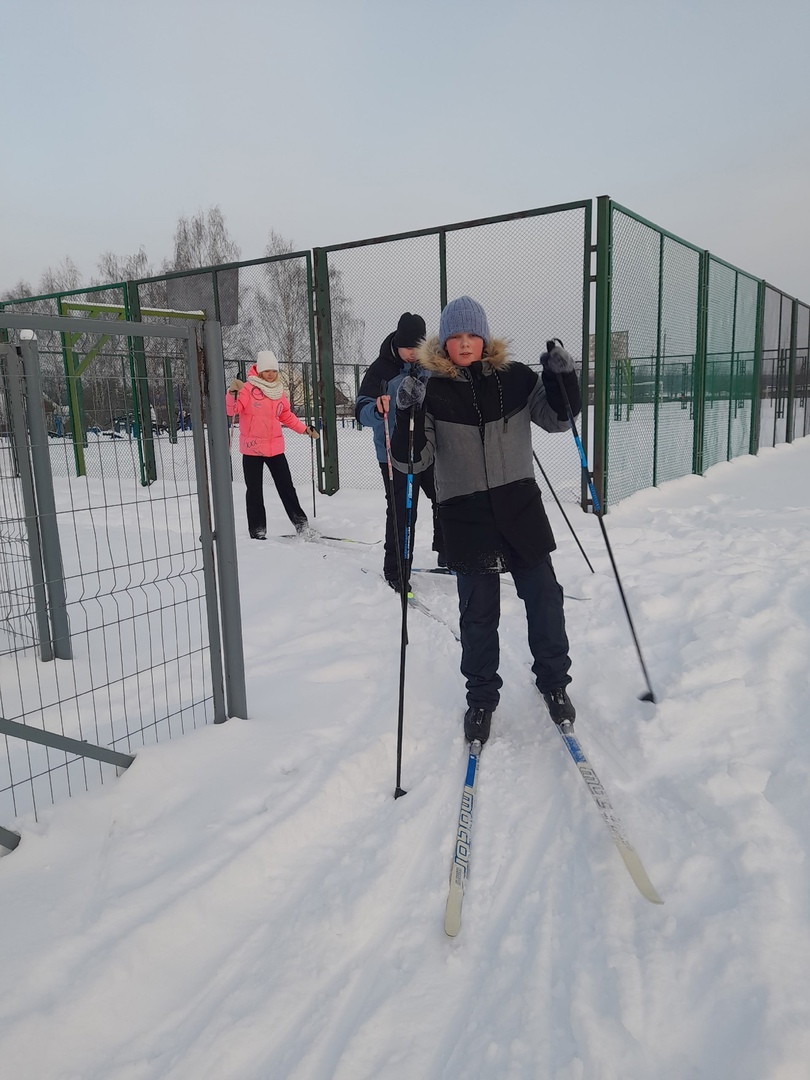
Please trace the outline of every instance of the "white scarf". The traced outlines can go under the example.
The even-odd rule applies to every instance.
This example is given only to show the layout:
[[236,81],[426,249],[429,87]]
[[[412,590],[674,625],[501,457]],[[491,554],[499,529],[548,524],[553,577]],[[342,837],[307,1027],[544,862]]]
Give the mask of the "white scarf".
[[259,376],[248,376],[247,381],[261,390],[270,400],[278,400],[284,392],[284,388],[280,374],[279,376],[273,383],[268,383]]

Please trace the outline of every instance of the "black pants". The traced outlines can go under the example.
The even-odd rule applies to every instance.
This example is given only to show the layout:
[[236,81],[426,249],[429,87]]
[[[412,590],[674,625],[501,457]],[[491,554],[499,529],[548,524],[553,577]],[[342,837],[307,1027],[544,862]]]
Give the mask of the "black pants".
[[[407,521],[406,499],[407,493],[407,474],[394,469],[393,474],[394,496],[395,504],[392,508],[391,490],[387,463],[380,463],[386,499],[386,528],[383,572],[387,579],[399,579],[399,558],[404,552],[404,544]],[[443,546],[435,499],[435,492],[432,467],[422,473],[414,475],[412,494],[410,559],[408,563],[412,564],[414,535],[416,522],[419,491],[422,487],[431,500],[433,515],[433,550],[443,555]],[[410,573],[410,564],[406,573],[406,580]]]
[[[497,573],[467,575],[459,573],[457,577],[462,651],[461,670],[466,679],[468,705],[493,710],[497,707],[502,680],[498,674],[499,654],[500,579]],[[510,567],[518,595],[525,604],[528,628],[528,642],[534,661],[532,669],[538,687],[543,694],[570,682],[570,662],[563,607],[563,591],[557,581],[548,555],[537,567],[528,568]]]
[[266,514],[263,496],[263,467],[267,465],[287,515],[294,525],[307,523],[307,517],[300,504],[294,487],[288,463],[284,454],[267,457],[243,454],[242,459],[246,490],[246,504],[248,527],[250,531],[266,528]]

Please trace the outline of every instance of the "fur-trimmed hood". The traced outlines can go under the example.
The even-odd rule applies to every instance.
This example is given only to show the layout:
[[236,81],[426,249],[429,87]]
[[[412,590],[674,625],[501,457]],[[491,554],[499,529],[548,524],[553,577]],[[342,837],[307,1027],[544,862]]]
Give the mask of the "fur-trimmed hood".
[[[439,347],[439,337],[434,335],[422,342],[417,351],[416,359],[421,367],[436,375],[455,379],[462,369],[453,364],[444,350]],[[493,338],[486,344],[482,357],[484,372],[505,370],[512,362],[507,354],[507,343],[504,339]]]

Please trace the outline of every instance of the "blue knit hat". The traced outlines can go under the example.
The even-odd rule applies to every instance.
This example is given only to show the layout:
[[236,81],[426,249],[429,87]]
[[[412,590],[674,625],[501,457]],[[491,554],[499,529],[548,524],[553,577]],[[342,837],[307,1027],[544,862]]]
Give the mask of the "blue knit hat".
[[480,304],[468,296],[463,296],[448,303],[442,312],[440,317],[439,336],[440,347],[444,348],[448,337],[461,333],[470,333],[482,338],[487,345],[489,339],[489,330],[485,312]]

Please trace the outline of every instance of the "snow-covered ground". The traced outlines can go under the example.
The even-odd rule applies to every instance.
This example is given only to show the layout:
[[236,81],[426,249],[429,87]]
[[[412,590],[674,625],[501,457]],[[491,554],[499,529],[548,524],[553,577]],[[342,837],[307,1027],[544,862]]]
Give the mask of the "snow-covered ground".
[[[659,704],[639,702],[644,683],[596,521],[572,507],[570,516],[597,571],[592,576],[552,503],[557,572],[567,595],[578,734],[666,904],[653,907],[638,895],[587,792],[533,689],[521,605],[505,580],[501,629],[503,696],[481,764],[471,870],[459,938],[443,934],[443,909],[466,758],[457,642],[442,623],[410,610],[402,782],[409,794],[394,801],[400,609],[380,577],[381,547],[245,538],[241,477],[234,483],[250,715],[142,750],[121,779],[18,822],[23,843],[0,861],[0,1059],[3,1075],[20,1080],[441,1080],[804,1080],[810,1058],[810,826],[806,810],[810,783],[810,438],[636,494],[611,510],[607,525]],[[320,530],[373,541],[381,535],[383,491],[368,488],[317,499]],[[414,587],[438,617],[454,624],[453,580],[417,574]],[[267,480],[270,535],[290,530]],[[417,564],[430,565],[424,524],[417,528]]]

